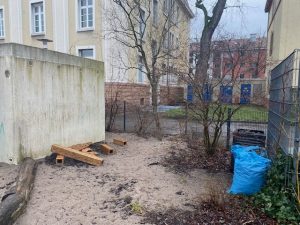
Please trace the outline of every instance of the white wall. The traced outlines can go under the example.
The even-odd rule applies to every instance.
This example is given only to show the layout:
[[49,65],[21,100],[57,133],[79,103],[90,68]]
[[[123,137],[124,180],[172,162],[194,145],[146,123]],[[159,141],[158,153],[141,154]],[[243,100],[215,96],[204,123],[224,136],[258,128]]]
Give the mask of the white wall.
[[105,119],[104,88],[104,67],[102,62],[87,59],[51,51],[15,44],[1,44],[0,49],[0,153],[0,162],[15,163],[19,162],[23,157],[28,157],[38,158],[50,154],[50,149],[52,144],[60,144],[66,146],[72,145],[77,143],[101,141],[105,139]]

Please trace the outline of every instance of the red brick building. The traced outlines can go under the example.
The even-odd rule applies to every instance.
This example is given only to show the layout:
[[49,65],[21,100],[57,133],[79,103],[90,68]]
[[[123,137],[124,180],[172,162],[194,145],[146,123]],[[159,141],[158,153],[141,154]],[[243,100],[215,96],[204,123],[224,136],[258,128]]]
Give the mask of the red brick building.
[[[225,84],[228,91],[228,103],[237,103],[246,104],[251,103],[260,104],[264,104],[265,97],[258,99],[256,95],[260,92],[259,97],[266,95],[266,79],[265,75],[267,50],[266,45],[266,38],[258,38],[252,34],[250,38],[240,39],[227,39],[214,41],[212,44],[211,57],[209,63],[208,75],[211,79],[211,82],[220,82],[219,86],[213,90],[213,95],[215,99],[222,96]],[[197,59],[197,55],[199,51],[199,42],[193,42],[190,47],[190,73],[195,73]]]

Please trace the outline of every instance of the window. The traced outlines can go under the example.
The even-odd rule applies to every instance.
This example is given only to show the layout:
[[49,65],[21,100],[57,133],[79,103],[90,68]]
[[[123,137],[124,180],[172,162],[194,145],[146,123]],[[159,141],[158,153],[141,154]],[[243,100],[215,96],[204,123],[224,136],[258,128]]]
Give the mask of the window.
[[244,74],[240,74],[240,79],[244,79]]
[[240,66],[241,68],[245,66],[245,63],[240,63]]
[[86,49],[81,48],[83,49],[78,49],[78,55],[81,57],[93,59],[95,58],[94,51],[94,49],[92,48],[84,48]]
[[144,72],[143,74],[144,69],[144,65],[142,56],[139,55],[138,58],[138,79],[137,77],[138,83],[144,83]]
[[270,39],[270,43],[269,56],[272,56],[273,52],[273,46],[274,38],[274,34],[272,31]]
[[169,46],[170,48],[174,48],[175,44],[174,46],[174,39],[175,37],[173,33],[171,32],[169,32]]
[[157,41],[156,40],[152,40],[152,56],[156,56],[158,52],[158,48]]
[[79,0],[78,5],[79,24],[79,29],[92,29],[94,26],[94,9],[93,0]]
[[158,0],[153,0],[153,25],[156,26],[158,25]]
[[145,31],[146,24],[145,23],[145,12],[144,10],[140,8],[140,15],[139,28],[140,38],[143,39]]
[[44,3],[42,2],[35,2],[37,3],[32,3],[31,6],[32,25],[32,34],[43,34],[45,30],[44,19]]
[[180,10],[179,6],[177,6],[176,17],[176,23],[179,23],[180,14]]
[[5,36],[4,29],[4,13],[3,8],[0,8],[0,38],[3,38]]
[[258,74],[255,72],[252,73],[252,78],[258,78]]
[[230,63],[226,63],[226,68],[228,69],[232,69],[232,64]]
[[164,33],[163,41],[163,45],[164,49],[168,49],[168,35],[169,35],[166,29],[164,29],[163,35]]
[[168,9],[169,4],[169,0],[164,0],[163,7],[163,11],[165,14],[169,14],[168,13],[169,7]]

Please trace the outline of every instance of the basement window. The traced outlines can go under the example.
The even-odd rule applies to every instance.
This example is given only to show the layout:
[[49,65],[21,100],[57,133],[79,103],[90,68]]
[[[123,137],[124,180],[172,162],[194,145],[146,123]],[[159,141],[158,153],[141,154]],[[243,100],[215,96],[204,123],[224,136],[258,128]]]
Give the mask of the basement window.
[[78,56],[91,59],[95,59],[95,52],[94,48],[90,47],[92,48],[78,48]]

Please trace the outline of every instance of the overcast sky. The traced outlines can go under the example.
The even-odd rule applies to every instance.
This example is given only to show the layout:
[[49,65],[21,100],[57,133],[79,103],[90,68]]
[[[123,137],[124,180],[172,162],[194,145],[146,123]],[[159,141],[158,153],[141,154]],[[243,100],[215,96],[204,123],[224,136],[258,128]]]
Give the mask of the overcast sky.
[[[228,5],[235,5],[239,4],[242,5],[242,9],[236,8],[230,8],[226,9],[221,20],[220,28],[217,33],[228,34],[243,37],[248,36],[253,33],[257,33],[260,35],[266,35],[267,23],[267,15],[264,11],[266,0],[228,0]],[[190,6],[195,13],[197,17],[193,20],[191,33],[192,37],[198,36],[201,31],[203,24],[203,15],[201,10],[195,8],[195,4],[196,0],[189,0]],[[205,4],[209,7],[212,7],[216,0],[204,0]]]

